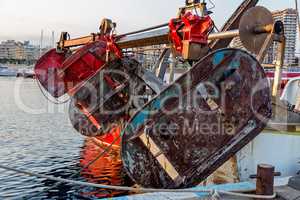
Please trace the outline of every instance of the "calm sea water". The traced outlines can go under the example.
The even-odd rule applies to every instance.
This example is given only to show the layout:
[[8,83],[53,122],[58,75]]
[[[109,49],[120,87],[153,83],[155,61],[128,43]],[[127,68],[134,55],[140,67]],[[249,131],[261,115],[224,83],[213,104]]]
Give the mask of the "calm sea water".
[[[68,118],[68,104],[56,105],[49,102],[42,94],[35,81],[30,79],[24,79],[6,78],[0,77],[0,163],[9,166],[49,175],[61,177],[74,180],[79,180],[107,184],[121,185],[126,183],[121,172],[121,161],[117,152],[110,152],[96,162],[89,168],[82,171],[82,166],[87,163],[102,152],[102,149],[73,130]],[[99,190],[94,188],[88,188],[56,183],[48,180],[25,176],[0,169],[0,199],[94,199],[104,197],[109,197],[122,194],[116,192]]]

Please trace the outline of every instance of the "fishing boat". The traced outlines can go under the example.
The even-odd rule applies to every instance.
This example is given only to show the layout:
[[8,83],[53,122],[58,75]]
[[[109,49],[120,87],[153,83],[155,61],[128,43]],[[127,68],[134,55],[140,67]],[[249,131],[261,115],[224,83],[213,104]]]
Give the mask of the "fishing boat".
[[16,71],[0,64],[0,76],[11,77],[16,77],[17,73]]
[[21,69],[17,71],[17,75],[16,75],[17,77],[32,78],[32,79],[36,77],[35,76],[33,69]]
[[[283,22],[274,20],[270,11],[262,6],[254,7],[258,1],[245,0],[228,20],[221,31],[217,33],[213,31],[213,24],[205,2],[193,1],[186,1],[186,6],[180,9],[179,16],[165,24],[121,35],[114,35],[115,23],[108,19],[102,21],[99,33],[72,39],[67,32],[63,32],[56,48],[49,51],[35,65],[35,74],[42,87],[53,97],[58,98],[66,94],[71,97],[69,115],[73,127],[81,134],[90,138],[96,145],[111,149],[121,149],[122,162],[127,174],[139,186],[151,188],[181,188],[192,187],[211,179],[212,184],[249,180],[250,175],[255,174],[256,166],[261,163],[268,163],[272,165],[285,176],[294,176],[297,172],[297,154],[300,150],[300,138],[297,132],[299,114],[293,102],[280,100],[282,85],[281,71],[283,64],[285,42]],[[138,47],[153,46],[161,51],[159,58],[150,69],[145,69],[134,58],[134,54],[140,54]],[[267,73],[260,64],[273,41],[279,42],[277,51],[279,56],[276,61],[275,73]],[[168,85],[164,83],[167,68],[174,72],[174,66],[166,64],[172,53],[174,57],[181,57],[177,60],[189,69],[176,80],[170,80]],[[200,121],[209,126],[218,122],[223,126],[218,130],[208,135],[206,130],[192,129],[192,133],[184,132],[180,119],[189,119],[189,122]],[[200,84],[206,81],[212,81],[220,95],[212,100],[207,87]],[[237,49],[227,48],[233,38],[239,36],[247,51]],[[197,105],[188,105],[190,94],[200,95],[195,101]],[[197,108],[203,108],[214,113],[212,118],[202,113]],[[164,111],[173,111],[172,108],[182,108],[173,113],[165,115]],[[202,12],[202,17],[192,12],[195,8]],[[259,89],[251,97],[253,87],[257,84]],[[131,97],[138,97],[136,104],[130,103]],[[231,100],[221,106],[223,97]],[[226,87],[224,91],[220,89],[223,83]],[[118,70],[118,74],[108,70]],[[179,101],[182,96],[185,104]],[[169,125],[176,124],[178,129]],[[91,93],[91,86],[96,89]],[[123,78],[120,74],[127,74]],[[292,118],[295,123],[290,123]],[[267,195],[265,190],[262,194]]]

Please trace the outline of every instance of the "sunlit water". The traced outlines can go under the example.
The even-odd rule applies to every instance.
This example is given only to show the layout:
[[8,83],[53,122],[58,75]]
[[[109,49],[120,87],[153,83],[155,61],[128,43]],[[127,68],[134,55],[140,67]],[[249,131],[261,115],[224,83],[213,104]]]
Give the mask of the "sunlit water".
[[[104,184],[112,184],[116,185],[127,184],[121,172],[121,161],[117,152],[110,152],[96,162],[87,169],[82,170],[84,165],[95,158],[103,150],[92,142],[87,140],[74,131],[68,119],[68,104],[60,105],[55,105],[47,101],[40,91],[34,80],[26,79],[5,78],[0,76],[0,164],[44,174],[75,180],[78,180]],[[58,184],[52,181],[33,177],[29,177],[0,169],[0,199],[94,199],[104,197],[109,197],[122,194],[117,192],[99,190],[94,188],[90,188],[75,186],[67,184]]]

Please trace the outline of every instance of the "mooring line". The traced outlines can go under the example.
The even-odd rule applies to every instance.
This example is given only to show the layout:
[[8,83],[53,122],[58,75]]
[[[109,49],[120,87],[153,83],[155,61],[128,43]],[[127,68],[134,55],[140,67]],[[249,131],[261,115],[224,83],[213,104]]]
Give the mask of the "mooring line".
[[4,166],[0,164],[0,168],[10,171],[16,172],[17,173],[26,175],[39,178],[45,178],[45,179],[63,183],[69,183],[75,185],[83,186],[92,187],[103,189],[115,190],[124,191],[128,191],[140,193],[140,192],[151,193],[155,192],[166,193],[207,193],[207,195],[214,196],[220,196],[220,194],[223,194],[231,196],[242,197],[252,198],[267,199],[274,199],[276,196],[276,194],[270,195],[256,195],[248,194],[236,193],[239,191],[235,191],[233,192],[220,190],[210,189],[205,189],[207,190],[201,189],[202,190],[196,189],[163,189],[143,188],[139,188],[123,186],[119,186],[107,185],[91,183],[79,181],[70,180],[52,176],[45,175],[28,171],[14,168],[8,166]]

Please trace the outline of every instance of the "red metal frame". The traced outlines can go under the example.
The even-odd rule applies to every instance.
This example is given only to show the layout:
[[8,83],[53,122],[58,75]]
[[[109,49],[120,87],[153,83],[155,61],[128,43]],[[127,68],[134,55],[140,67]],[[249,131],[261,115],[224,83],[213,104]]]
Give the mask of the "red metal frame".
[[213,23],[212,19],[208,16],[201,17],[197,15],[192,14],[191,12],[188,12],[181,16],[180,20],[177,19],[179,18],[172,19],[169,24],[170,32],[170,38],[173,43],[175,49],[178,53],[182,53],[183,49],[183,41],[187,41],[190,43],[197,43],[203,45],[207,45],[208,43],[208,36],[213,27]]
[[37,78],[44,88],[54,97],[59,97],[67,93],[72,96],[82,84],[90,78],[94,76],[98,70],[102,68],[110,57],[117,58],[122,58],[123,55],[120,49],[116,46],[114,36],[102,36],[98,41],[90,43],[82,47],[70,56],[67,52],[58,52],[54,49],[51,50],[42,57],[38,62],[35,67],[35,73],[37,76]]

